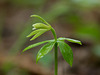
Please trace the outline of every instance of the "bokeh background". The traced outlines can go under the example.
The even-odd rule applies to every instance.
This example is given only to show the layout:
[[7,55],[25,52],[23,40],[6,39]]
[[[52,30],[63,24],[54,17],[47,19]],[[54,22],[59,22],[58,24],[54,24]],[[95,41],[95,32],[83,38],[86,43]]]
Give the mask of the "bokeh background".
[[40,60],[38,64],[36,64],[36,60],[35,62],[37,52],[38,52],[41,47],[41,46],[36,47],[23,53],[22,52],[23,49],[29,45],[37,42],[46,40],[51,39],[53,39],[51,32],[47,32],[39,37],[35,40],[30,42],[29,39],[31,38],[26,38],[26,37],[32,30],[32,24],[36,23],[37,22],[41,22],[39,19],[35,18],[30,18],[30,15],[35,14],[42,16],[43,18],[53,26],[56,31],[58,37],[67,37],[77,39],[82,41],[83,45],[81,46],[77,44],[70,43],[66,41],[71,47],[73,51],[74,57],[73,65],[74,66],[70,67],[63,58],[60,52],[58,54],[58,74],[61,75],[100,75],[100,0],[0,0],[0,75],[53,75],[54,71],[54,52],[52,51]]

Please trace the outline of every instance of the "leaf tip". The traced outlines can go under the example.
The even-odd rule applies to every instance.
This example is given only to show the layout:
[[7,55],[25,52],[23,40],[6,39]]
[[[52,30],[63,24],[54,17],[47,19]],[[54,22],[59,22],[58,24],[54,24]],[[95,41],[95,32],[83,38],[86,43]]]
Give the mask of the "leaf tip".
[[26,36],[28,39],[29,36],[30,35]]
[[35,39],[33,39],[33,38],[29,40],[31,41]]
[[22,54],[24,51],[23,49]]
[[25,48],[22,52],[22,53],[25,52]]
[[71,68],[73,63],[73,62],[71,61],[69,64]]
[[80,40],[79,44],[82,45],[82,42]]
[[29,17],[37,17],[39,15],[32,15]]
[[33,15],[29,16],[31,17],[35,16]]
[[33,38],[30,39],[30,41],[35,40],[33,39],[37,39],[33,37]]

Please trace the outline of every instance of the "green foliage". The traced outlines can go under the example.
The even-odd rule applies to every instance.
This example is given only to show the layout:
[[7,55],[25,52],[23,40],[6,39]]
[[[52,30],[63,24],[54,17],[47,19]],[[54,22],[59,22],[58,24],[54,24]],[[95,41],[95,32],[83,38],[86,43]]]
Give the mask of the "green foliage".
[[[53,1],[45,0],[3,0],[4,3],[10,3],[15,10],[17,5],[18,8],[21,8],[21,10],[25,9],[29,9],[30,11],[30,8],[34,8],[32,9],[33,11],[33,13],[37,13],[46,19],[47,21],[52,23],[59,20],[59,19],[63,19],[62,23],[63,22],[66,22],[66,24],[68,23],[74,28],[73,31],[73,33],[74,31],[75,33],[78,27],[76,26],[79,25],[80,30],[84,27],[81,26],[84,26],[87,21],[87,18],[85,18],[84,22],[83,19],[85,14],[88,15],[88,14],[92,16],[95,15],[90,13],[95,9],[95,11],[98,11],[98,9],[100,6],[100,0],[57,0],[52,3],[50,3],[48,2],[52,2]],[[31,20],[27,21],[29,22],[26,21],[24,25],[26,26],[22,29],[20,30],[19,28],[20,32],[19,35],[17,36],[19,36],[16,41],[13,45],[10,52],[13,53],[15,53],[19,51],[23,46],[27,39],[25,37],[23,40],[23,37],[27,36],[31,29],[31,25],[33,22],[31,24]],[[81,39],[86,37],[88,37],[83,34],[79,32],[81,31],[78,31],[77,32],[77,33],[72,34],[74,35],[72,36],[79,37]],[[1,19],[5,18],[6,15],[5,10],[2,10],[3,14],[2,13]],[[98,29],[99,27],[99,25],[97,21],[96,20],[98,19],[96,18],[94,18],[93,21],[96,21],[97,26],[98,24]],[[49,4],[47,3],[51,4],[48,6],[50,7],[46,7],[45,12],[44,10],[45,6]],[[14,32],[17,32],[17,29],[14,29]],[[88,34],[88,35],[91,39],[92,37],[92,36]],[[35,18],[34,22],[34,24],[36,20]],[[0,27],[0,29],[2,25],[1,23]],[[23,12],[23,14],[25,13],[27,12]],[[92,29],[92,31],[96,31],[94,30]],[[20,28],[22,27],[17,26]],[[97,41],[98,43],[99,38]],[[5,14],[5,16],[2,15]],[[82,23],[79,22],[82,21]],[[80,34],[77,34],[78,32]],[[75,34],[76,34],[78,35],[76,36]],[[95,41],[95,39],[92,40]],[[91,17],[90,20],[92,19]],[[70,24],[69,22],[70,19]],[[93,37],[95,36],[94,34]],[[67,21],[66,19],[67,17]],[[60,21],[59,23],[61,23]],[[88,31],[86,32],[88,33]],[[83,8],[85,9],[82,9]],[[91,25],[90,26],[91,28]],[[85,29],[84,30],[85,32]],[[2,33],[2,30],[1,31]]]
[[41,29],[37,29],[39,30],[36,30],[30,33],[27,37],[30,37],[36,34],[40,31],[41,31]]
[[71,66],[72,66],[73,60],[73,54],[72,50],[69,45],[62,41],[58,41],[58,44],[63,57],[69,64]]
[[39,62],[37,61],[49,52],[51,51],[54,46],[55,42],[50,42],[48,43],[41,48],[37,55],[36,63],[37,62]]
[[50,27],[42,23],[38,23],[31,25],[36,29],[50,29]]
[[48,42],[47,44],[42,47],[39,51],[37,55],[36,62],[38,62],[38,60],[42,58],[44,56],[49,52],[51,51],[55,44],[56,43],[58,43],[58,45],[62,54],[64,58],[69,64],[71,66],[72,66],[73,60],[73,54],[71,49],[69,45],[64,42],[64,40],[66,40],[70,42],[75,43],[82,45],[82,43],[80,41],[68,38],[64,38],[62,37],[57,39],[57,38],[56,34],[54,30],[51,26],[51,25],[47,23],[44,19],[37,15],[33,15],[30,17],[36,17],[43,21],[45,24],[41,23],[39,23],[33,24],[34,29],[33,27],[33,29],[34,31],[30,33],[27,37],[29,37],[35,35],[31,40],[33,40],[40,36],[41,35],[45,32],[50,30],[53,34],[55,39],[53,40],[49,40],[40,42],[29,46],[24,49],[23,52],[27,50],[37,46],[45,43]]
[[54,40],[48,40],[40,42],[30,45],[23,50],[23,52],[30,49],[42,44],[49,42],[52,42]]
[[47,31],[49,30],[46,29],[42,29],[31,39],[29,40],[31,41],[35,39]]
[[60,37],[62,38],[58,38],[58,40],[66,40],[70,42],[75,43],[82,45],[81,41],[68,38]]
[[47,44],[42,47],[39,51],[37,55],[36,62],[36,64],[39,60],[40,59],[43,57],[52,50],[55,45],[55,75],[57,75],[57,51],[58,53],[57,48],[57,44],[59,47],[63,57],[70,66],[72,66],[73,60],[73,54],[72,50],[69,45],[64,42],[64,40],[66,40],[70,42],[75,43],[82,45],[80,41],[68,38],[64,38],[62,37],[57,39],[57,36],[54,29],[52,28],[50,24],[47,23],[44,19],[37,15],[33,15],[30,17],[36,17],[43,21],[45,24],[41,23],[39,23],[33,24],[34,29],[33,27],[33,29],[34,31],[30,33],[27,37],[29,37],[35,35],[31,40],[30,38],[31,41],[35,39],[41,35],[45,32],[50,30],[52,33],[54,37],[54,40],[49,40],[37,43],[29,46],[24,49],[23,52],[27,50],[42,44],[48,42]]

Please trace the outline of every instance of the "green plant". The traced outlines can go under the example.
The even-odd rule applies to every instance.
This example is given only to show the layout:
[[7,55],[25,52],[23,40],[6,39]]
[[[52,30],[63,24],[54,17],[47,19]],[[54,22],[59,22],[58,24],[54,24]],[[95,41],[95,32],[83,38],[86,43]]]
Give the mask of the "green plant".
[[27,37],[30,37],[34,35],[35,36],[31,38],[30,41],[34,40],[35,39],[47,31],[49,31],[49,29],[52,33],[54,37],[54,39],[52,40],[48,40],[33,44],[27,47],[23,50],[23,52],[27,50],[42,44],[47,43],[47,44],[42,47],[39,51],[37,55],[36,62],[36,64],[39,60],[40,59],[44,56],[49,52],[51,51],[54,46],[55,46],[55,75],[57,75],[57,66],[58,62],[57,61],[58,47],[56,46],[59,46],[61,52],[63,57],[70,66],[72,66],[73,60],[73,54],[71,49],[69,45],[64,42],[64,40],[66,40],[70,42],[75,43],[82,45],[82,43],[80,41],[68,38],[61,37],[57,39],[57,36],[54,29],[52,28],[50,24],[45,21],[44,19],[37,15],[31,15],[31,17],[36,17],[43,21],[45,24],[41,23],[36,23],[31,26],[35,27],[32,29],[35,30],[31,32]]

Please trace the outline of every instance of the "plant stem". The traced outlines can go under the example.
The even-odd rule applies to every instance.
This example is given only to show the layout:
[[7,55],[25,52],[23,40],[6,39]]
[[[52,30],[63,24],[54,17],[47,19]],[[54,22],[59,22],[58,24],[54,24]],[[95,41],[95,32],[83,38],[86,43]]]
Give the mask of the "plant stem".
[[57,59],[58,54],[57,45],[57,41],[55,44],[55,75],[57,75],[58,67],[58,57]]
[[55,43],[56,41],[55,46],[55,51],[54,49],[55,53],[54,51],[55,59],[55,74],[53,75],[57,75],[58,73],[58,55],[57,42],[57,37],[54,29],[52,28],[51,30],[55,39]]
[[56,43],[57,40],[57,37],[54,29],[52,27],[51,29],[51,33],[52,32]]
[[29,17],[36,17],[43,21],[43,22],[51,27],[52,26],[48,23],[41,17],[37,15],[32,15]]

